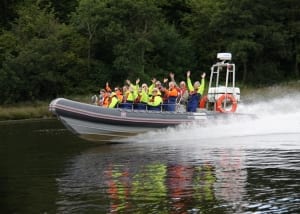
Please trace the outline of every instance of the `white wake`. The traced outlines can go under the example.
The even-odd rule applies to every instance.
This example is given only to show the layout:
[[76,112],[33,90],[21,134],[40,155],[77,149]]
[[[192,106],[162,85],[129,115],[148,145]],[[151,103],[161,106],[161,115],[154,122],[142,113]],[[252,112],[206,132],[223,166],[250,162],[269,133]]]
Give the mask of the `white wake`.
[[184,125],[173,128],[169,128],[156,131],[150,132],[127,139],[132,142],[164,142],[171,141],[176,142],[214,139],[255,136],[262,135],[270,135],[295,134],[300,134],[300,92],[294,92],[283,96],[281,94],[276,97],[263,95],[252,95],[251,102],[239,104],[237,112],[240,113],[247,113],[254,114],[258,117],[255,119],[245,119],[238,121],[226,121],[226,123],[216,123],[216,121],[208,121],[208,123],[204,125]]

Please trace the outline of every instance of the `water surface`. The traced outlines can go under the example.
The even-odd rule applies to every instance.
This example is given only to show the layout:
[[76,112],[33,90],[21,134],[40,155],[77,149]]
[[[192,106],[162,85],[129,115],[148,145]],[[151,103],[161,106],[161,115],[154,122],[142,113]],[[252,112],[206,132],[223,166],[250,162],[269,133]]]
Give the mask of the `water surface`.
[[292,98],[276,99],[239,106],[239,112],[257,112],[259,117],[254,120],[233,121],[225,124],[212,122],[203,126],[181,126],[135,136],[122,141],[103,145],[82,140],[71,134],[56,120],[40,120],[0,123],[0,213],[7,213],[300,213],[300,112],[299,95],[295,94]]

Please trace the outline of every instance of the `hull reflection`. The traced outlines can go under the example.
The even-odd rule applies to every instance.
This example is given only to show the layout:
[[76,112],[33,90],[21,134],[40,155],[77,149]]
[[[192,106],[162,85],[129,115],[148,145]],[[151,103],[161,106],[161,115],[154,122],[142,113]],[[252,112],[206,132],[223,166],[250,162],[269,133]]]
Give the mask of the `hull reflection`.
[[[155,152],[148,155],[143,151],[131,157],[130,150],[131,146],[123,146],[116,150],[111,145],[107,145],[77,158],[72,161],[72,165],[66,173],[66,175],[59,180],[59,187],[64,201],[60,204],[62,211],[68,207],[67,203],[69,196],[74,201],[74,193],[78,198],[78,206],[75,211],[81,212],[80,197],[91,197],[90,201],[107,201],[105,209],[109,213],[128,212],[128,213],[157,211],[169,213],[186,213],[199,210],[219,209],[215,207],[226,199],[228,204],[232,204],[242,199],[247,175],[243,170],[244,159],[241,151],[237,150],[232,160],[230,153],[217,154],[212,161],[186,161],[185,154],[177,154],[178,158],[178,162],[169,161],[163,156]],[[76,192],[69,186],[74,186],[70,181],[77,183],[77,188]],[[203,157],[207,156],[204,152]],[[96,200],[95,195],[99,196]],[[81,192],[85,193],[81,196]]]

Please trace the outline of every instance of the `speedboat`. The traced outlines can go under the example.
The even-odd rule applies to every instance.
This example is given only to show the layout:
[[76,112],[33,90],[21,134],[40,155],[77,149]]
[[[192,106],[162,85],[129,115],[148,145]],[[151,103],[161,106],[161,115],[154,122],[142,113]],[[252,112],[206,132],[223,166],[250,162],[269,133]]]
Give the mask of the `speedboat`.
[[[118,108],[107,108],[91,104],[85,103],[63,98],[54,99],[49,106],[49,110],[65,125],[68,130],[85,139],[97,141],[101,140],[104,141],[118,138],[118,139],[145,132],[169,127],[173,127],[182,124],[189,124],[193,123],[200,124],[204,124],[206,120],[222,119],[232,117],[232,115],[237,115],[242,116],[242,114],[235,113],[237,104],[240,100],[240,92],[239,88],[235,87],[235,65],[227,61],[231,60],[231,53],[218,53],[217,58],[222,61],[215,63],[211,68],[211,72],[208,90],[208,94],[203,97],[200,103],[197,112],[189,112],[183,111],[179,104],[177,110],[173,112],[167,111],[156,111]],[[225,74],[224,85],[221,85],[221,73]]]
[[64,125],[72,132],[84,138],[93,138],[97,139],[97,135],[101,135],[102,139],[106,136],[109,138],[117,138],[126,137],[131,135],[161,128],[165,128],[170,126],[174,126],[185,123],[198,122],[207,119],[208,116],[213,116],[214,114],[210,114],[203,112],[179,112],[136,110],[117,108],[106,108],[91,104],[84,103],[62,98],[57,98],[51,102],[49,107],[51,112],[55,114]]

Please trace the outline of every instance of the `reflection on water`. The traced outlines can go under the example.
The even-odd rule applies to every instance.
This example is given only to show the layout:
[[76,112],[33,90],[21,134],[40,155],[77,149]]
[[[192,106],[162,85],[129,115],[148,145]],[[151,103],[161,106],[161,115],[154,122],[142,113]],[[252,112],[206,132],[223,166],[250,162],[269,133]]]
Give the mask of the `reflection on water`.
[[[102,209],[107,209],[107,212],[114,213],[119,211],[134,212],[141,212],[146,213],[156,211],[168,213],[170,211],[182,213],[191,210],[206,209],[214,204],[216,200],[214,193],[214,185],[216,182],[216,176],[215,167],[209,162],[197,165],[191,165],[187,163],[168,162],[158,154],[154,154],[155,158],[141,154],[140,159],[137,160],[131,157],[121,157],[117,151],[114,151],[114,157],[120,156],[116,162],[107,157],[107,153],[93,153],[89,154],[90,158],[86,159],[86,154],[82,157],[77,157],[70,169],[63,177],[58,180],[61,194],[63,195],[63,201],[59,202],[60,206],[60,211],[65,211],[70,209],[68,200],[73,201],[72,206],[77,205],[74,211],[79,212],[83,211],[81,205],[81,199],[74,204],[74,196],[84,195],[88,192],[89,197],[100,190],[103,193],[99,197],[110,202]],[[91,171],[86,168],[92,165],[97,166],[98,172]],[[76,189],[72,188],[74,183],[79,184]],[[90,198],[90,202],[98,200]],[[192,207],[197,204],[197,207]]]
[[[62,127],[58,121],[31,121],[20,123],[9,123],[1,124],[0,175],[0,213],[186,213],[299,213],[300,201],[300,133],[283,133],[239,135],[232,136],[232,132],[222,133],[220,128],[216,128],[216,134],[208,133],[206,128],[198,129],[191,128],[183,130],[177,129],[147,134],[130,139],[125,143],[119,143],[99,146],[93,143],[86,142],[72,135]],[[178,134],[175,140],[174,132]],[[185,136],[190,136],[186,141]],[[195,138],[191,137],[193,133]]]
[[[278,149],[269,151],[235,148],[206,148],[190,145],[179,147],[171,143],[166,143],[158,145],[147,143],[140,145],[133,143],[102,146],[88,151],[73,159],[70,163],[69,167],[62,177],[58,179],[59,188],[62,200],[58,201],[59,212],[71,209],[75,212],[80,212],[98,210],[103,210],[107,213],[218,213],[232,213],[257,212],[281,213],[285,211],[292,213],[298,213],[300,204],[299,185],[299,150],[288,155],[287,151]],[[288,166],[288,168],[281,168],[281,166]]]
[[105,179],[107,187],[107,192],[110,199],[110,212],[129,210],[133,212],[140,210],[136,208],[137,202],[141,205],[146,202],[148,204],[142,209],[149,209],[152,205],[157,211],[168,210],[179,212],[186,211],[188,203],[195,203],[203,201],[214,201],[213,186],[215,179],[212,166],[206,165],[202,167],[194,167],[178,165],[173,165],[167,166],[163,164],[154,164],[152,165],[148,165],[136,173],[130,173],[128,168],[126,169],[121,169],[118,167],[112,167],[105,171],[106,175]]

